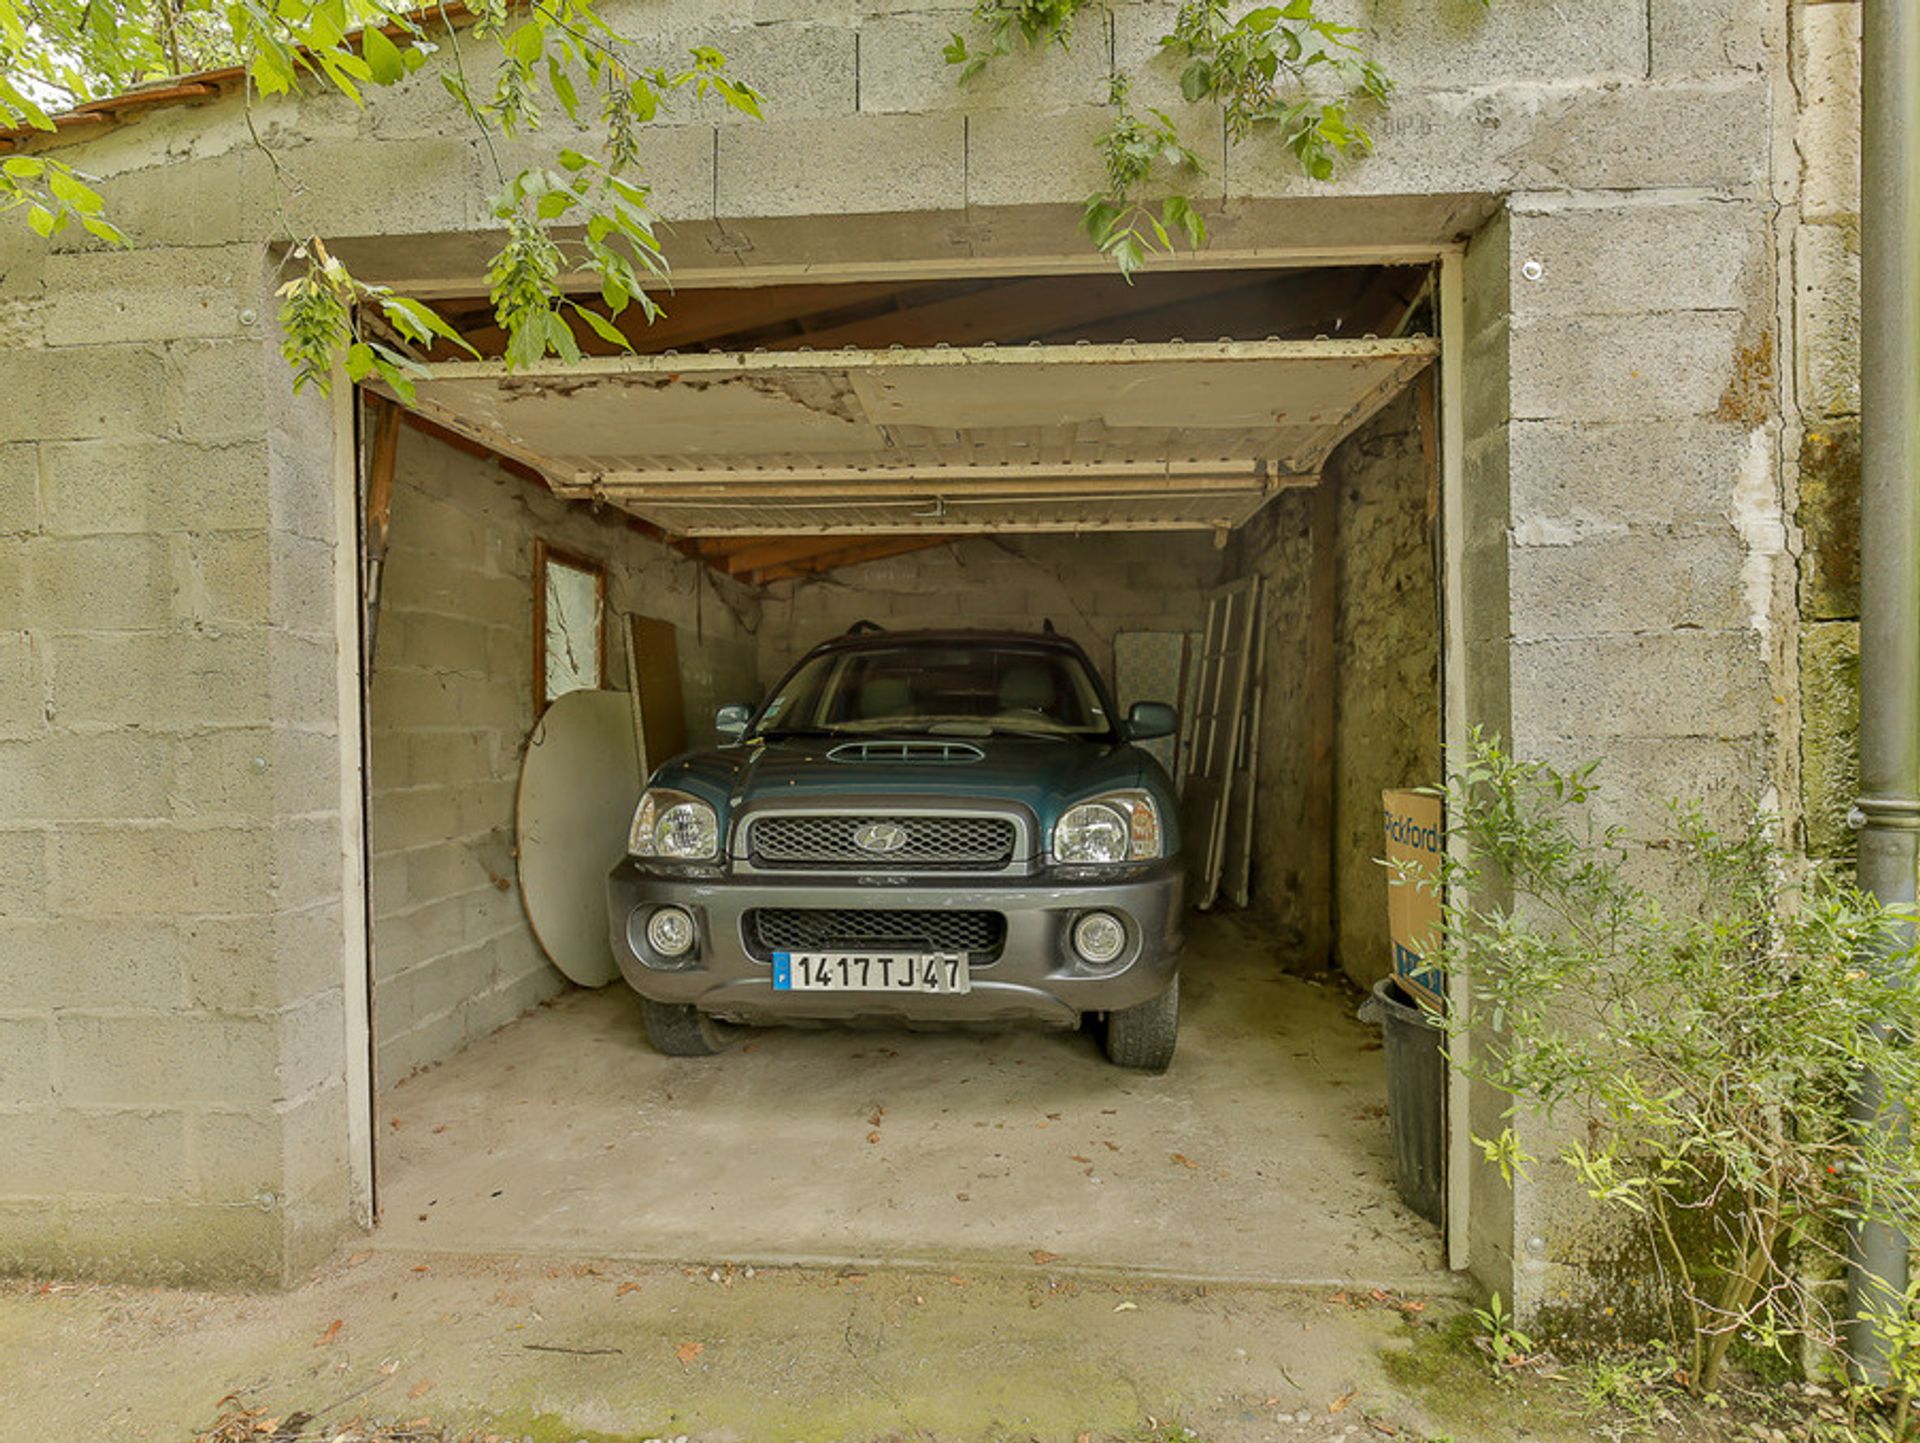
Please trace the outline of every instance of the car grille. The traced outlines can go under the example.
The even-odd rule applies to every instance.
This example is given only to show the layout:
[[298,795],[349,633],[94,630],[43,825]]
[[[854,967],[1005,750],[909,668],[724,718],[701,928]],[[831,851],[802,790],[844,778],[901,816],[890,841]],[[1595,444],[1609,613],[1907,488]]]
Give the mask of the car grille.
[[993,911],[928,909],[922,910],[763,908],[747,911],[743,920],[748,951],[761,961],[769,960],[775,951],[841,951],[862,949],[967,953],[978,964],[998,959],[1006,936],[1005,916]]
[[[794,868],[980,871],[1000,871],[1014,860],[1018,829],[1008,818],[933,814],[896,816],[831,814],[768,816],[752,821],[748,841],[750,859],[757,868]],[[856,837],[867,827],[897,828],[900,844],[888,851],[859,846]]]

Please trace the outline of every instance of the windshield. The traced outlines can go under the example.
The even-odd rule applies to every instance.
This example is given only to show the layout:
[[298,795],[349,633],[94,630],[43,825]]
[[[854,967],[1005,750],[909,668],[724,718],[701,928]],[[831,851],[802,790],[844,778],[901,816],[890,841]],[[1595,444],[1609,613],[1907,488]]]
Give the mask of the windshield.
[[755,736],[913,734],[981,736],[1003,733],[1043,736],[1108,736],[1113,728],[1094,681],[1077,656],[1056,648],[1004,644],[867,646],[813,656],[790,675],[763,708],[753,729]]

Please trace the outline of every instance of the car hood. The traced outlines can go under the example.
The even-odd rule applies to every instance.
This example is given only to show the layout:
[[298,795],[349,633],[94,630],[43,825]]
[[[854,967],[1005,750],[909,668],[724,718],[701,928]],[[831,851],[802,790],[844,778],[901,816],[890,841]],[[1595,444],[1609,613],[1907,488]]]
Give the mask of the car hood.
[[1097,792],[1145,785],[1165,793],[1164,772],[1143,752],[1130,744],[1079,739],[1000,737],[973,739],[915,737],[915,742],[946,741],[980,752],[978,760],[943,760],[936,757],[833,759],[828,754],[852,740],[878,742],[884,739],[867,736],[794,739],[723,747],[680,756],[656,771],[651,785],[677,788],[703,797],[724,813],[786,801],[818,802],[839,796],[853,802],[897,804],[925,798],[1015,802],[1030,808],[1043,828],[1050,828],[1064,808]]

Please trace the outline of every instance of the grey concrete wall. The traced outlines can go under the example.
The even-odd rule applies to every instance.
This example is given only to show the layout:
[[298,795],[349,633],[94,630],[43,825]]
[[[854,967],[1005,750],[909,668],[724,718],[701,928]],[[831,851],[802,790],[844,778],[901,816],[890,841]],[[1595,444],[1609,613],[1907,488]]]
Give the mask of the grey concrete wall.
[[[1510,217],[1478,233],[1470,263],[1467,689],[1474,718],[1498,723],[1521,747],[1562,757],[1606,754],[1622,820],[1677,780],[1728,794],[1767,783],[1798,797],[1797,633],[1787,530],[1793,374],[1779,323],[1796,274],[1827,274],[1844,297],[1846,231],[1799,240],[1795,97],[1783,16],[1769,0],[1608,0],[1580,7],[1406,0],[1363,6],[1401,88],[1372,155],[1325,184],[1305,180],[1277,144],[1226,145],[1216,116],[1183,107],[1152,53],[1172,6],[1120,3],[1065,56],[1019,58],[961,92],[935,51],[970,8],[961,0],[754,0],[719,40],[767,91],[774,124],[682,118],[649,134],[649,173],[682,271],[743,278],[803,262],[817,278],[914,263],[958,269],[1078,254],[1077,203],[1098,186],[1105,56],[1143,68],[1140,103],[1170,103],[1203,141],[1215,251],[1447,243],[1477,230],[1503,197]],[[140,246],[124,256],[1,238],[0,475],[27,576],[5,662],[25,683],[4,693],[17,768],[59,770],[83,723],[90,761],[37,817],[14,799],[2,828],[10,928],[0,1015],[11,1032],[0,1092],[16,1155],[41,1158],[4,1214],[8,1259],[219,1274],[244,1255],[256,1277],[285,1272],[296,1233],[343,1227],[338,964],[346,924],[329,892],[341,843],[324,784],[303,792],[298,757],[338,724],[335,657],[309,568],[332,542],[306,406],[289,403],[260,318],[259,241],[278,232],[272,171],[232,101],[157,111],[70,147]],[[329,235],[371,278],[438,278],[474,287],[492,248],[489,162],[439,86],[435,64],[364,110],[324,96],[263,104],[257,125],[285,145],[290,224]],[[1491,1279],[1521,1256],[1510,1293],[1524,1312],[1590,1295],[1605,1277],[1604,1238],[1564,1225],[1568,1200],[1529,1184],[1506,1213],[1475,1210],[1476,1266]],[[138,957],[174,956],[184,991],[65,1020],[41,993],[48,936],[78,924],[91,937],[135,926]],[[162,574],[148,541],[209,530],[225,496],[238,497],[246,539],[185,587],[232,616],[210,622],[121,608],[174,606],[174,540]],[[221,727],[245,734],[255,751],[213,766],[217,797],[152,796],[153,769],[130,752]],[[150,1165],[75,1178],[54,1144],[149,1113]],[[79,455],[126,531],[127,545],[58,533]],[[697,0],[634,1],[633,16],[666,34],[721,29]],[[251,266],[244,321],[219,270],[225,255]],[[106,574],[115,579],[75,624],[67,588]],[[507,146],[509,164],[564,143],[555,135]],[[219,1045],[235,1052],[212,1086],[196,1071]],[[183,484],[206,492],[187,518],[172,512]],[[266,588],[223,589],[264,567]],[[1845,371],[1821,368],[1844,404]]]
[[974,538],[836,571],[827,576],[777,583],[766,589],[759,640],[762,676],[769,685],[809,648],[865,618],[894,629],[949,626],[1038,630],[1046,619],[1082,645],[1111,682],[1115,633],[1136,630],[1201,630],[1205,621],[1205,594],[1220,582],[1222,555],[1207,532],[1174,532]]
[[742,587],[625,525],[619,513],[564,502],[491,464],[404,427],[396,468],[392,525],[369,703],[376,1081],[383,1088],[502,1025],[566,985],[533,936],[520,897],[514,851],[514,795],[533,715],[532,551],[536,537],[603,564],[608,572],[608,686],[628,685],[619,619],[632,612],[672,621],[678,630],[690,736],[702,736],[716,698],[753,682],[755,598]]
[[319,398],[292,399],[264,344],[269,281],[260,246],[148,250],[132,257],[47,253],[20,226],[0,234],[0,728],[0,1246],[0,1268],[230,1283],[280,1282],[308,1263],[349,1225],[344,878],[339,673],[334,577],[336,530],[332,412]]

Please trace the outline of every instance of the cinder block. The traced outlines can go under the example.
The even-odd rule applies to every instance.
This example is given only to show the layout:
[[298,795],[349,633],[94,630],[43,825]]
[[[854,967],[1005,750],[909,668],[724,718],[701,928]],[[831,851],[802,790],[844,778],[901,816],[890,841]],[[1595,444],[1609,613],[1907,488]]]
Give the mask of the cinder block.
[[139,1016],[94,1016],[67,1013],[54,1019],[63,1100],[81,1104],[151,1105],[157,1098],[172,1103],[225,1103],[245,1106],[273,1101],[280,1094],[275,1076],[279,1049],[272,1019],[170,1014]]
[[[717,126],[696,116],[691,105],[683,121],[676,111],[673,124],[650,123],[643,132],[639,173],[633,178],[650,189],[649,203],[656,216],[665,221],[689,221],[710,217],[713,211],[714,146]],[[550,126],[535,134],[495,143],[503,169],[510,176],[526,168],[557,168],[559,152],[570,145],[596,156],[604,150],[604,131],[585,131],[569,138],[566,130]],[[477,147],[470,163],[474,198],[492,195],[499,187],[489,157]],[[724,128],[759,131],[780,125],[778,118],[768,126],[750,125]],[[477,215],[467,228],[478,223]]]
[[454,785],[494,779],[514,780],[496,762],[496,732],[437,731],[411,736],[408,742],[408,775],[413,785]]
[[48,834],[38,830],[0,830],[0,917],[13,918],[42,916],[46,914],[48,887]]
[[[912,211],[959,211],[966,204],[964,117],[954,114],[873,116],[766,126],[730,127],[720,131],[716,193],[718,214],[724,217],[793,216]],[[805,155],[806,164],[796,164],[795,157]]]
[[251,912],[268,905],[273,856],[269,831],[238,826],[193,831],[165,824],[141,824],[96,831],[64,830],[54,835],[50,902],[61,914],[79,917],[196,913]]
[[188,1000],[197,1009],[232,1012],[281,1007],[324,988],[340,985],[344,972],[345,923],[339,899],[329,899],[308,907],[242,915],[185,918],[171,924],[186,963]]
[[286,203],[296,233],[334,235],[396,235],[468,230],[482,218],[496,183],[469,129],[458,128],[437,136],[413,138],[402,144],[379,141],[338,141],[304,148],[300,160],[300,191]]
[[[1003,206],[1056,203],[1064,199],[1082,200],[1105,187],[1104,168],[1097,143],[1112,121],[1106,108],[1086,106],[1037,118],[1018,110],[989,111],[969,117],[966,139],[966,197],[972,206]],[[1184,188],[1197,199],[1219,195],[1221,183],[1218,171],[1207,177],[1183,177],[1168,186]],[[1061,241],[1088,244],[1083,236],[1068,231],[1069,222],[1062,218]]]
[[1515,253],[1543,268],[1539,280],[1523,279],[1512,294],[1513,311],[1528,318],[1552,315],[1588,316],[1686,310],[1744,310],[1764,280],[1768,237],[1762,213],[1721,202],[1594,209],[1581,205],[1522,211],[1511,218]]
[[412,666],[425,671],[452,671],[484,676],[488,673],[489,625],[461,617],[425,612],[399,613],[383,618],[383,623],[398,623],[393,645],[384,655],[393,664]]
[[[56,253],[48,257],[45,341],[50,346],[233,336],[255,331],[268,300],[263,251],[259,246],[243,246]],[[242,321],[242,312],[252,312],[252,322]]]
[[187,1121],[187,1152],[191,1192],[207,1200],[240,1202],[282,1192],[285,1173],[285,1128],[281,1116],[269,1107],[194,1112]]
[[1757,634],[1742,632],[1681,632],[1625,637],[1588,637],[1519,643],[1512,647],[1511,674],[1514,735],[1563,734],[1572,731],[1613,738],[1666,737],[1740,738],[1762,734],[1774,720],[1776,708]]
[[41,447],[47,530],[66,535],[117,532],[212,531],[261,528],[266,522],[264,474],[267,462],[265,448],[258,440],[214,446],[151,439],[50,443]]
[[1642,189],[1661,186],[1742,187],[1763,184],[1768,174],[1773,136],[1771,91],[1764,77],[1706,82],[1690,81],[1576,89],[1556,100],[1540,103],[1532,124],[1519,128],[1526,142],[1504,155],[1508,183],[1516,188]]
[[1686,627],[1716,630],[1738,627],[1747,621],[1742,575],[1745,553],[1730,526],[1715,535],[1680,536],[1652,533],[1582,538],[1569,545],[1515,545],[1510,562],[1512,628],[1517,640],[1614,632],[1629,633]]
[[461,834],[457,793],[447,788],[431,787],[389,791],[381,796],[369,819],[373,845],[379,852],[396,851],[448,840]]
[[169,784],[172,743],[166,738],[133,730],[88,733],[59,732],[30,741],[0,742],[0,774],[8,779],[0,793],[0,818],[11,820],[160,820],[169,815]]
[[1642,80],[1647,64],[1647,18],[1644,6],[1629,4],[1598,5],[1576,14],[1553,6],[1461,7],[1444,0],[1333,0],[1318,7],[1320,14],[1363,31],[1356,38],[1404,91],[1580,82],[1599,83]]
[[1731,312],[1681,312],[1655,316],[1535,319],[1516,317],[1511,330],[1511,413],[1513,420],[1664,420],[1712,416],[1736,380],[1736,352],[1742,341],[1742,316]]
[[298,1099],[345,1075],[347,1064],[343,1003],[342,978],[328,990],[313,994],[284,1010],[277,1022],[277,1098]]
[[264,721],[268,718],[270,694],[266,636],[261,631],[231,631],[204,634],[164,633],[59,636],[45,643],[47,664],[52,677],[53,714],[61,723],[106,722],[141,725],[166,730]]
[[384,979],[396,978],[457,950],[466,943],[465,895],[446,896],[375,920],[374,941],[377,974]]
[[1581,526],[1697,526],[1725,521],[1741,479],[1761,467],[1769,474],[1774,465],[1771,434],[1739,423],[1704,421],[1665,423],[1655,429],[1638,422],[1590,423],[1531,421],[1514,423],[1508,435],[1512,516],[1515,521]]
[[1106,104],[1110,71],[1110,17],[1095,6],[1080,15],[1065,49],[1053,44],[1036,53],[1024,48],[1000,58],[962,85],[959,67],[946,63],[941,52],[956,32],[977,50],[984,44],[984,30],[970,19],[949,14],[899,15],[868,20],[859,29],[859,109],[864,113],[965,111],[977,118],[996,110],[1015,110],[1028,117],[1029,133],[1050,128],[1040,116],[1077,106]]
[[271,354],[263,337],[249,337],[244,339],[175,341],[166,344],[177,374],[173,432],[190,440],[218,443],[247,441],[265,434],[272,408],[281,404],[285,365]]
[[30,443],[0,444],[0,535],[19,535],[37,530],[40,525],[40,492],[38,448]]
[[67,920],[11,918],[0,924],[0,997],[9,1010],[33,1010],[71,1008],[174,1009],[185,1002],[184,962],[176,933],[162,921],[143,917],[113,920],[93,920],[80,927]]
[[[50,1021],[45,1018],[0,1018],[0,1101],[9,1105],[46,1103],[52,1096]],[[14,945],[10,934],[0,934],[8,947]],[[14,1192],[15,1188],[8,1186],[5,1191]]]
[[1763,71],[1767,63],[1766,30],[1768,7],[1749,0],[1650,0],[1652,75],[1656,79],[1731,75]]
[[1796,297],[1802,391],[1810,410],[1824,416],[1857,415],[1860,408],[1860,264],[1857,234],[1849,226],[1801,226],[1794,238]]
[[152,1109],[100,1111],[65,1108],[54,1110],[0,1114],[0,1153],[8,1158],[6,1189],[16,1194],[64,1197],[76,1195],[151,1199],[178,1196],[185,1191],[187,1172],[185,1117],[178,1111]]
[[340,725],[341,696],[338,653],[332,636],[311,637],[276,629],[269,634],[267,650],[273,721],[279,725],[337,730]]
[[91,346],[83,348],[0,352],[0,391],[9,401],[0,411],[0,443],[42,439],[133,439],[169,434],[174,421],[174,368],[163,350],[150,346]]
[[276,906],[304,907],[336,898],[341,894],[346,862],[342,826],[337,810],[322,815],[278,820],[273,827],[274,894]]
[[1615,739],[1576,733],[1538,737],[1529,744],[1528,754],[1567,769],[1598,761],[1591,815],[1599,827],[1621,826],[1635,842],[1665,840],[1675,832],[1669,801],[1698,802],[1711,822],[1726,829],[1738,825],[1766,782],[1767,747],[1763,739],[1645,738],[1624,749]]
[[259,1202],[217,1203],[166,1200],[80,1199],[65,1203],[58,1250],[51,1254],[61,1275],[109,1278],[120,1283],[148,1283],[205,1288],[279,1288],[289,1285],[286,1221],[277,1207],[262,1207]]
[[347,1176],[348,1104],[344,1079],[337,1085],[321,1088],[280,1113],[285,1153],[284,1191],[289,1198],[297,1198],[329,1185],[339,1187]]
[[1801,103],[1795,143],[1802,160],[1802,212],[1811,219],[1838,219],[1858,214],[1860,207],[1860,127],[1861,5],[1853,3],[1800,4],[1792,8],[1795,42],[1796,89]]
[[24,543],[19,551],[27,572],[26,614],[10,624],[60,630],[162,629],[174,618],[174,573],[168,545],[162,538],[128,534],[79,538],[41,537]]

